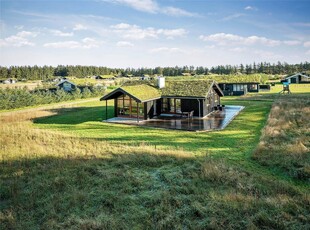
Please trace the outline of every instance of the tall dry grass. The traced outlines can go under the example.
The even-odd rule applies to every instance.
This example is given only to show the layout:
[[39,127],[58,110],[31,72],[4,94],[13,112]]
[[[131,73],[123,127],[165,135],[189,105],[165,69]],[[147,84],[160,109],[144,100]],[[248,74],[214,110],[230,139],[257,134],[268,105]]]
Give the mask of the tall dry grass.
[[282,169],[291,177],[303,180],[310,180],[310,96],[297,96],[291,95],[280,97],[274,102],[269,116],[267,124],[263,130],[262,133],[259,144],[254,153],[253,158],[261,163],[261,164]]
[[[57,158],[84,157],[108,157],[112,154],[117,154],[129,152],[138,154],[141,153],[159,154],[159,151],[153,146],[146,145],[145,143],[141,143],[136,146],[115,145],[108,142],[96,140],[97,139],[85,139],[54,131],[40,129],[32,127],[32,120],[39,117],[55,115],[54,114],[53,110],[38,110],[34,109],[33,111],[21,112],[15,112],[3,114],[0,114],[0,147],[1,160],[6,161],[17,160],[25,157],[30,159],[33,158],[47,157],[48,156]],[[160,150],[160,154],[172,155],[180,157],[192,157],[191,153],[186,152],[181,149]]]
[[82,138],[59,132],[35,128],[32,124],[32,119],[54,114],[50,111],[37,110],[23,113],[0,114],[0,229],[261,229],[308,229],[310,221],[309,214],[310,197],[284,181],[275,181],[274,177],[234,165],[223,159],[215,159],[210,156],[194,157],[192,153],[177,149],[164,150],[154,148],[143,143],[136,146],[116,145],[106,141]]

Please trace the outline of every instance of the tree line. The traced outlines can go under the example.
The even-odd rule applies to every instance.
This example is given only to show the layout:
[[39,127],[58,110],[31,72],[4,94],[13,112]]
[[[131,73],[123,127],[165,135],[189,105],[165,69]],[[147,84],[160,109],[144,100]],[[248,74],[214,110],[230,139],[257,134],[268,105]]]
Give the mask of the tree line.
[[303,62],[299,64],[290,64],[283,62],[274,63],[260,62],[262,63],[257,63],[242,65],[244,64],[236,65],[220,65],[209,68],[201,66],[197,67],[191,66],[160,67],[152,68],[128,68],[124,69],[120,68],[112,68],[96,66],[66,65],[58,65],[57,67],[49,66],[14,66],[6,67],[0,66],[0,79],[13,78],[20,80],[46,80],[51,79],[57,76],[63,77],[70,76],[81,78],[89,76],[105,75],[122,76],[131,76],[154,75],[175,76],[179,76],[183,74],[199,75],[216,74],[222,75],[237,74],[250,74],[261,73],[274,75],[285,74],[292,74],[298,72],[310,72],[310,62]]
[[61,89],[53,90],[55,91],[47,90],[43,90],[37,89],[30,92],[28,88],[24,87],[25,88],[12,88],[0,89],[0,110],[12,109],[30,106],[46,104],[55,103],[63,101],[74,100],[83,98],[87,98],[101,96],[105,93],[105,87],[86,87],[81,90],[78,88],[71,92],[67,92]]

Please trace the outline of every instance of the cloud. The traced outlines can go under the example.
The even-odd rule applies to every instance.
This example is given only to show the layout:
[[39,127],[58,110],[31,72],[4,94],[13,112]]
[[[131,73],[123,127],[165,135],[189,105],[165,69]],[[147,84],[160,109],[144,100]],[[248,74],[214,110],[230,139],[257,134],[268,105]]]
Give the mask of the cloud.
[[15,35],[2,39],[0,39],[0,47],[11,47],[9,46],[17,47],[28,46],[32,46],[36,45],[34,43],[29,41],[29,38],[33,38],[37,36],[39,34],[36,32],[24,31],[20,31],[22,32],[19,32]]
[[257,10],[257,8],[255,7],[250,6],[246,6],[244,9],[244,10],[251,11]]
[[182,9],[173,7],[166,7],[161,9],[161,12],[167,15],[173,16],[177,16],[177,17],[181,16],[192,17],[198,17],[200,16],[196,13],[192,13]]
[[118,4],[125,5],[139,11],[151,13],[155,13],[158,11],[159,7],[156,1],[150,0],[102,0],[105,2],[109,2]]
[[158,47],[160,48],[155,48],[150,50],[150,53],[169,53],[184,52],[179,48],[174,48],[162,47]]
[[18,30],[21,30],[25,27],[22,25],[18,25],[13,27]]
[[119,43],[118,41],[116,45],[119,47],[132,47],[135,45],[133,43],[126,41],[119,41]]
[[186,11],[186,10],[170,6],[166,7],[161,7],[158,3],[157,1],[153,0],[103,0],[101,1],[117,4],[124,5],[139,11],[149,13],[155,14],[159,13],[164,14],[171,16],[180,16],[191,17],[195,17],[199,16],[198,14]]
[[283,41],[283,44],[291,46],[299,45],[302,43],[300,41],[294,40],[290,40],[286,41]]
[[86,49],[99,47],[102,42],[100,42],[92,38],[87,38],[89,37],[82,39],[82,41],[81,42],[75,41],[67,41],[50,43],[46,43],[42,46],[49,48],[67,48],[72,49],[81,48]]
[[310,23],[306,23],[300,22],[298,23],[292,23],[293,26],[306,27],[310,27]]
[[76,24],[73,29],[74,31],[87,30],[87,27],[81,24]]
[[309,49],[306,53],[306,55],[310,55],[310,51]]
[[308,47],[306,48],[310,47],[310,41],[306,41],[308,42],[304,42],[303,46],[304,44],[304,47]]
[[63,32],[59,30],[49,30],[54,36],[65,37],[72,37],[74,35],[73,32]]
[[127,24],[125,23],[115,24],[109,27],[112,28],[112,32],[116,33],[120,36],[127,39],[139,40],[151,38],[154,39],[160,38],[158,37],[163,36],[170,39],[173,38],[183,36],[187,34],[186,30],[182,28],[174,29],[156,29],[151,27],[145,28],[141,28],[140,26]]
[[221,21],[228,21],[241,17],[246,15],[241,13],[238,13],[224,17]]
[[232,34],[220,33],[216,33],[218,34],[214,34],[206,36],[203,35],[199,36],[200,39],[207,42],[212,42],[217,43],[217,44],[222,46],[233,45],[248,45],[246,46],[254,45],[258,45],[258,44],[271,47],[282,45],[282,44],[287,45],[297,45],[301,43],[298,41],[284,41],[269,39],[265,37],[253,36],[245,37],[237,35]]

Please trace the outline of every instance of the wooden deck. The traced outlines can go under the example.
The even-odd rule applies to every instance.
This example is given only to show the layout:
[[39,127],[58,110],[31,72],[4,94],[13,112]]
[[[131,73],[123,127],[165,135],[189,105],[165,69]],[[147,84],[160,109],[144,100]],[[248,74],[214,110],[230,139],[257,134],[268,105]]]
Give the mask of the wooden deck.
[[191,131],[204,131],[221,130],[225,128],[239,113],[244,107],[242,106],[226,106],[224,110],[220,111],[215,111],[203,118],[193,117],[194,118],[177,117],[170,114],[162,114],[161,116],[148,120],[143,120],[137,123],[137,119],[125,118],[116,117],[107,120],[107,122],[125,124],[142,126],[149,127],[168,129],[182,130]]

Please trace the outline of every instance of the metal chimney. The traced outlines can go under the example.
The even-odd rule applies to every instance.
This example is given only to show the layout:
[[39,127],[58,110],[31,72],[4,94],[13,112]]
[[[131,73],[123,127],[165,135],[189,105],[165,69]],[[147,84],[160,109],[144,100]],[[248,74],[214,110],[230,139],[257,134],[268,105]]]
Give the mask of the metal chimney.
[[158,86],[160,89],[165,87],[165,77],[161,76],[159,77],[158,78]]

